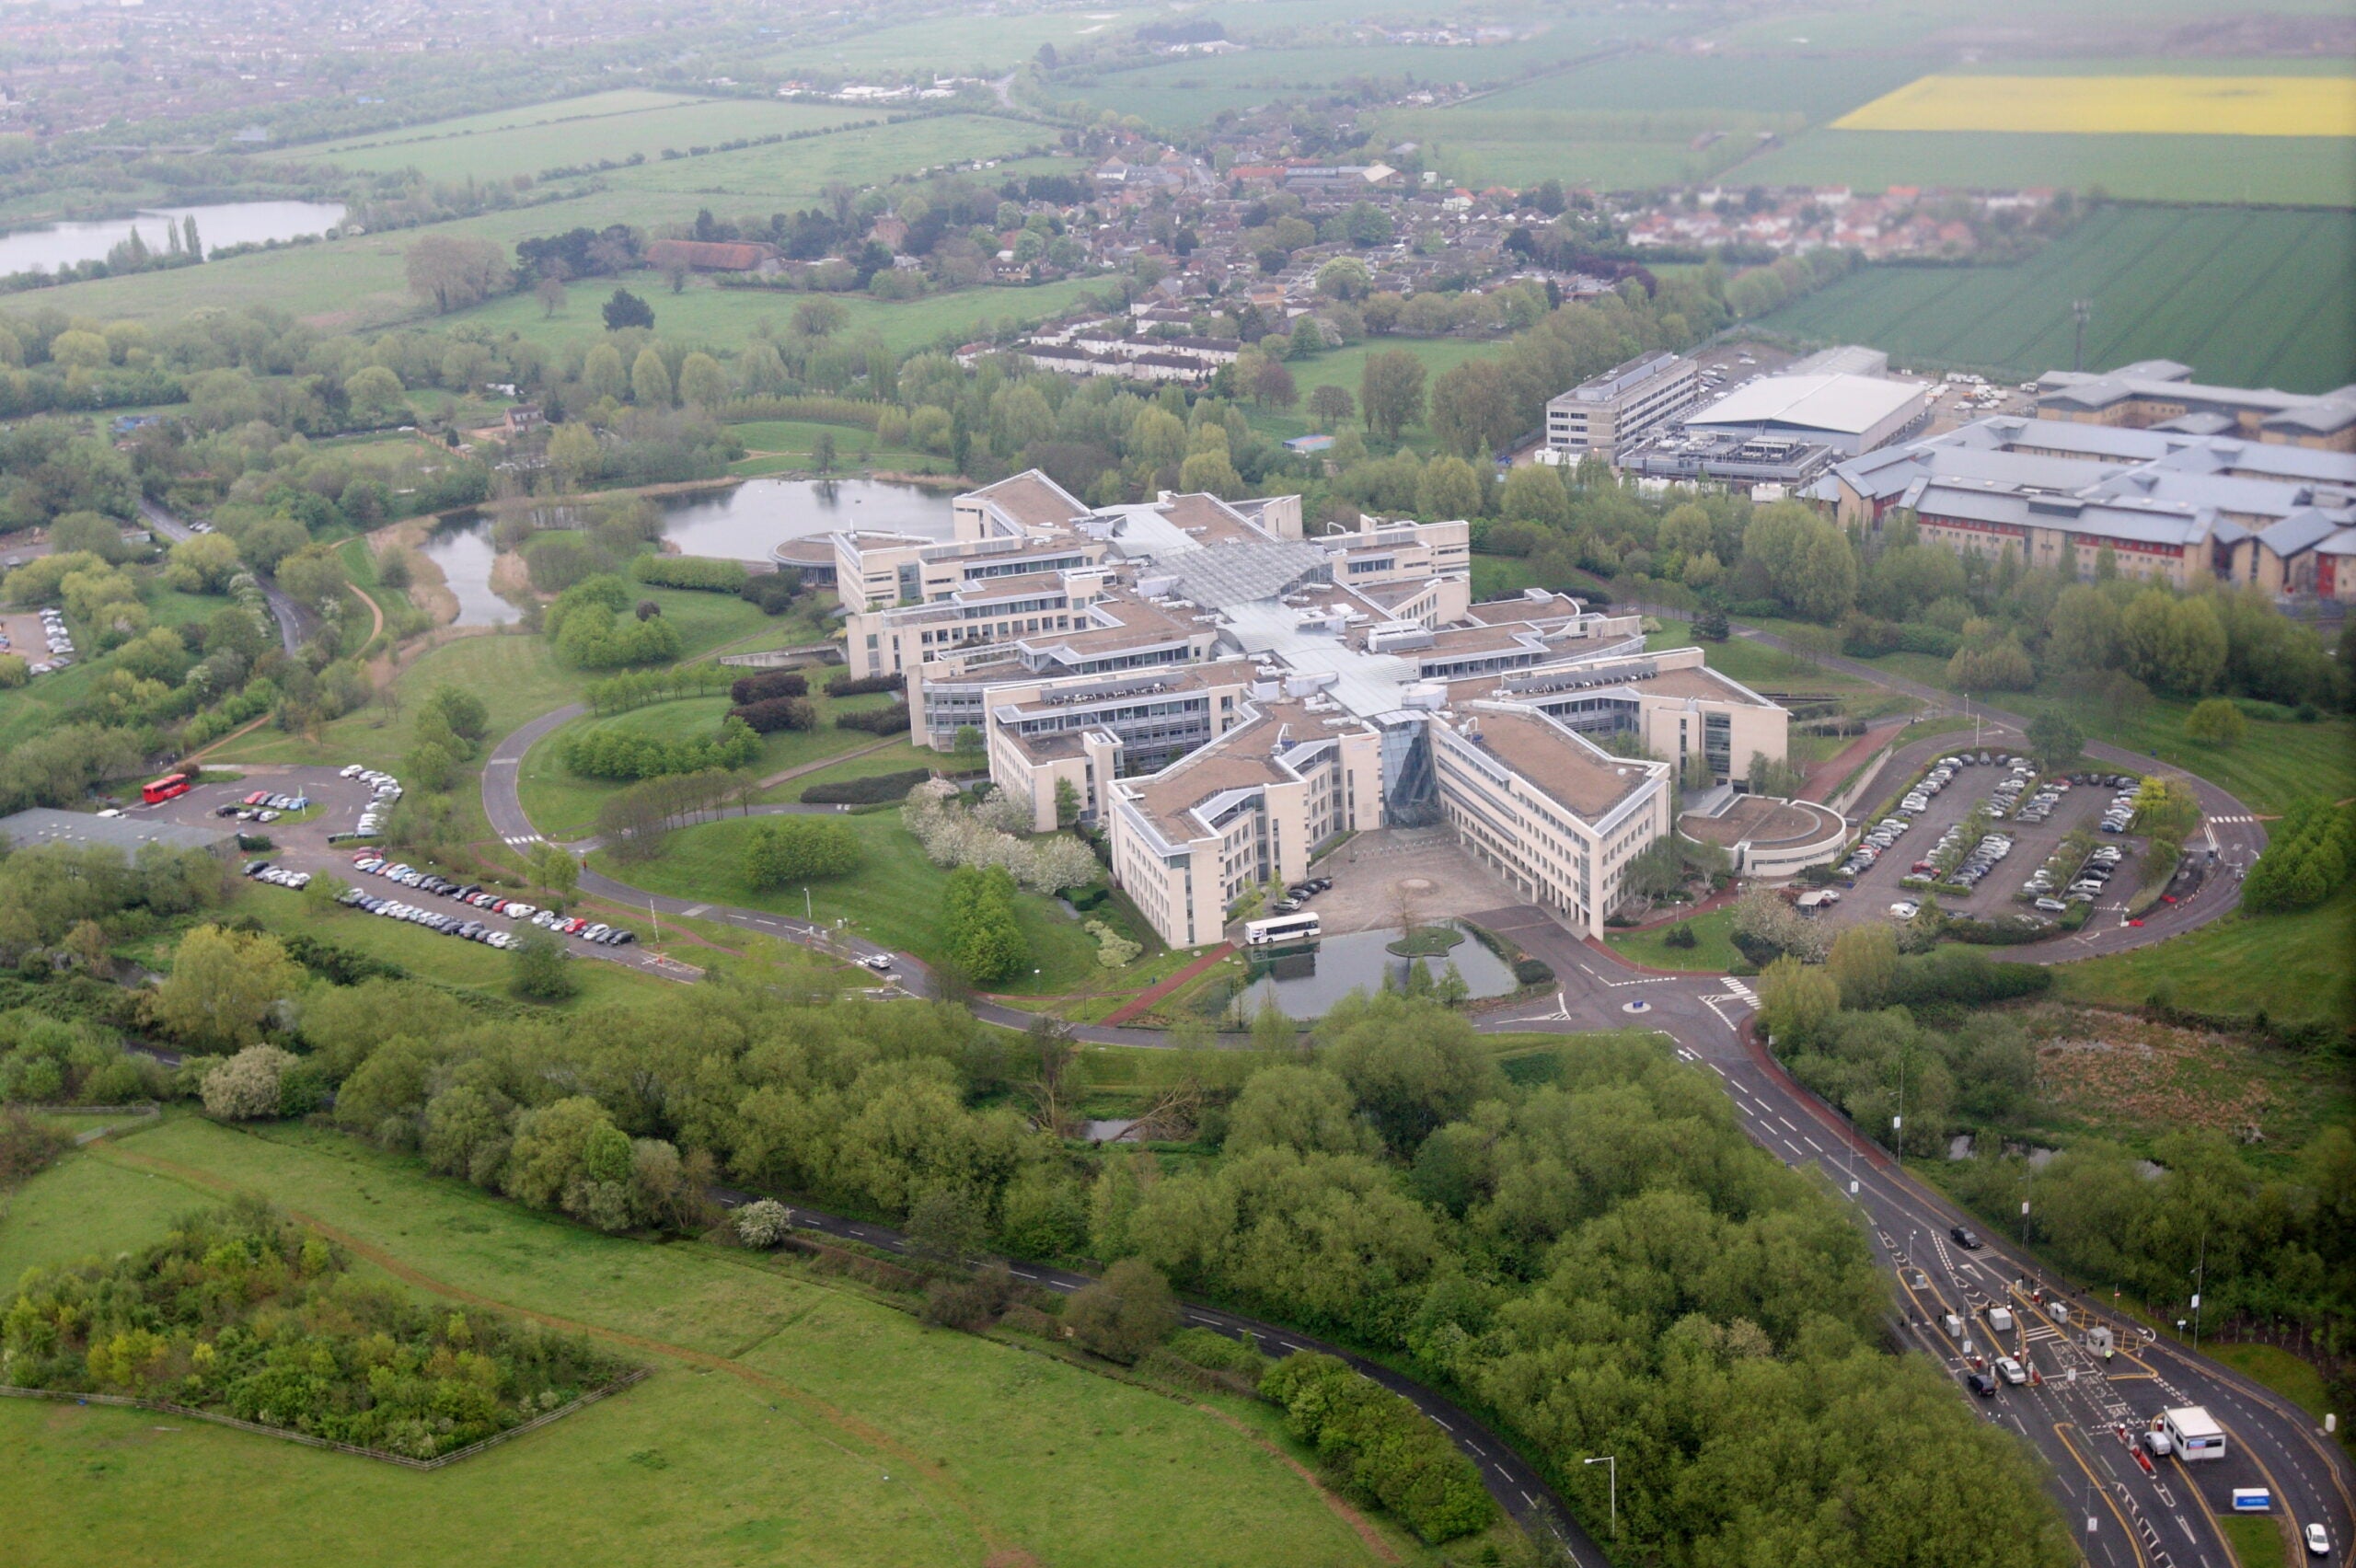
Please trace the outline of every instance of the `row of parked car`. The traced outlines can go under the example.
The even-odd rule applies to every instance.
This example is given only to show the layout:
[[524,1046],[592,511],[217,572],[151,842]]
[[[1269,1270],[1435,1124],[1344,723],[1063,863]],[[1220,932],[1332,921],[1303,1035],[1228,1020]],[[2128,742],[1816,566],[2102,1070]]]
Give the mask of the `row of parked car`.
[[2124,834],[2131,825],[2136,813],[2135,799],[2140,790],[2131,780],[2125,787],[2116,789],[2111,804],[2108,807],[2099,825],[2102,831],[2110,834]]
[[[568,917],[514,899],[473,884],[462,884],[370,852],[354,857],[354,869],[429,894],[454,899],[464,905],[513,920],[523,920],[556,934],[574,937],[602,945],[621,946],[637,941],[635,931],[577,917]],[[419,923],[456,935],[468,934],[462,928],[471,923],[462,917],[430,915]],[[511,940],[496,940],[490,945],[506,947]]]
[[2057,894],[2050,870],[2043,867],[2024,883],[2023,893],[2031,898],[2035,908],[2049,913],[2064,913],[2072,903],[2090,903],[2102,892],[2124,858],[2124,852],[2119,846],[2106,845],[2093,850],[2067,884],[2065,891]]
[[245,821],[256,821],[266,824],[277,821],[282,815],[305,810],[310,805],[307,796],[299,793],[291,795],[257,790],[237,801],[214,808],[215,816]]
[[402,790],[397,778],[390,774],[352,764],[341,770],[341,778],[360,779],[370,787],[372,793],[371,802],[363,812],[356,830],[363,836],[372,836],[381,831],[384,815],[401,796]]
[[248,863],[242,873],[256,882],[276,885],[297,891],[306,887],[312,879],[311,873],[292,870],[266,860]]
[[1327,890],[1333,885],[1330,878],[1317,877],[1288,887],[1284,897],[1275,902],[1270,907],[1273,914],[1287,915],[1298,912],[1316,894]]
[[1892,815],[1873,825],[1838,870],[1840,875],[1853,879],[1872,866],[1885,851],[1891,847],[1911,824],[1910,815]]
[[[63,613],[53,608],[43,608],[40,614],[49,655],[47,659],[29,663],[29,674],[39,674],[71,667],[75,661],[75,648]],[[0,630],[0,653],[12,651],[5,630]]]

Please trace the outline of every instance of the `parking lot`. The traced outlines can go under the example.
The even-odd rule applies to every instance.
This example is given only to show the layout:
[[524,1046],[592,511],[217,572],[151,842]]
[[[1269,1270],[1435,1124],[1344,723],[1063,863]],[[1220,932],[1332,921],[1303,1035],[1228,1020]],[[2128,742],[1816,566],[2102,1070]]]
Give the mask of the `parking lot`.
[[[371,809],[381,809],[375,783],[335,768],[248,764],[236,779],[201,783],[185,794],[157,805],[127,806],[125,813],[268,838],[272,848],[245,857],[241,869],[264,861],[299,875],[332,874],[372,901],[391,906],[389,918],[407,909],[449,924],[454,936],[471,922],[480,930],[465,934],[476,940],[493,933],[511,939],[530,928],[540,910],[519,896],[515,913],[462,902],[459,892],[503,897],[503,889],[483,890],[463,880],[444,880],[441,887],[422,886],[433,869],[396,854],[370,872],[355,863],[367,853],[367,841],[330,842],[356,833]],[[594,943],[581,940],[594,922],[583,920],[561,933],[572,951],[605,957],[636,959],[635,931],[625,941]],[[254,794],[307,800],[305,809],[264,821],[223,813],[269,810],[248,802]],[[419,882],[395,882],[381,874],[404,866],[419,872]],[[510,940],[486,941],[486,946],[507,946]]]
[[[2098,825],[2113,801],[2114,789],[2103,784],[2078,784],[2066,790],[2044,822],[2025,822],[2010,817],[1990,824],[1990,831],[2011,836],[2014,847],[1965,897],[1933,894],[1944,910],[1983,919],[2013,915],[2057,918],[2053,911],[2038,911],[2016,898],[2023,885],[2049,859],[2073,829],[2083,826],[2123,853],[2108,886],[2094,899],[2096,916],[2118,917],[2137,882],[2133,868],[2142,842],[2131,835],[2099,833]],[[1963,824],[1977,805],[1993,800],[1996,787],[2012,770],[1993,760],[2000,753],[1989,749],[1990,763],[1959,766],[1950,782],[1934,795],[1874,864],[1863,871],[1826,917],[1842,925],[1866,918],[1889,918],[1892,904],[1920,901],[1923,892],[1901,885],[1916,863],[1929,858],[1947,828]]]

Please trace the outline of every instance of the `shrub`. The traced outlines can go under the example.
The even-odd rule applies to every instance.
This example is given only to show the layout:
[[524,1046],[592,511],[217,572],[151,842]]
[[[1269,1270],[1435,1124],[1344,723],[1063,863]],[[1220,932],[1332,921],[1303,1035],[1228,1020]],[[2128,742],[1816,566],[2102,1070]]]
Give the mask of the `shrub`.
[[930,778],[929,770],[914,769],[805,787],[799,799],[805,803],[875,804],[899,801],[915,786]]
[[1513,963],[1513,971],[1517,983],[1522,986],[1539,986],[1550,984],[1555,979],[1555,974],[1546,963],[1533,957],[1525,957]]
[[669,775],[746,767],[759,755],[758,734],[742,719],[733,714],[723,719],[716,734],[700,739],[670,741],[604,729],[589,729],[566,739],[560,755],[567,769],[579,777],[627,781]]
[[755,605],[767,615],[777,616],[786,613],[801,592],[801,573],[789,570],[750,575],[738,591],[740,597]]
[[1131,1258],[1115,1262],[1105,1274],[1072,1297],[1063,1314],[1075,1340],[1092,1353],[1122,1363],[1134,1363],[1178,1328],[1176,1299],[1160,1272],[1142,1259]]
[[734,1215],[733,1227],[737,1239],[746,1246],[768,1250],[780,1245],[791,1232],[791,1213],[787,1206],[774,1200],[763,1198],[745,1205]]
[[799,670],[773,670],[739,677],[731,684],[730,692],[732,703],[741,706],[779,698],[807,696],[808,685],[806,675]]
[[1698,939],[1691,924],[1680,923],[1665,933],[1663,940],[1665,946],[1684,950],[1692,950],[1698,946]]
[[740,594],[750,577],[743,564],[733,560],[659,554],[637,555],[630,563],[631,575],[641,582],[680,589]]
[[569,954],[548,934],[536,930],[526,933],[512,952],[512,987],[518,996],[537,1001],[554,1002],[569,999],[579,993],[582,983],[572,968]]
[[1437,1544],[1484,1529],[1496,1518],[1496,1507],[1472,1461],[1414,1406],[1331,1355],[1299,1353],[1276,1364],[1261,1381],[1262,1396],[1286,1409],[1288,1427],[1297,1438],[1313,1447],[1348,1489],[1390,1509],[1428,1543]]
[[906,732],[910,729],[910,709],[903,703],[866,712],[845,713],[836,716],[834,722],[838,729],[860,731],[880,735]]
[[884,692],[895,692],[904,689],[906,677],[899,675],[879,675],[855,679],[843,671],[831,677],[827,686],[828,695],[837,698]]
[[749,725],[756,732],[765,734],[786,731],[807,731],[815,721],[815,709],[809,700],[800,696],[780,695],[731,708],[729,716]]

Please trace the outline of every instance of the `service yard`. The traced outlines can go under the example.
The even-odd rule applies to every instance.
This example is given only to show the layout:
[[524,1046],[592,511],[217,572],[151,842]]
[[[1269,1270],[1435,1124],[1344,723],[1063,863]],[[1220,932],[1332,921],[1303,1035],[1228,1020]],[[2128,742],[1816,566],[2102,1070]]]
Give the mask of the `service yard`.
[[[2011,776],[2011,768],[1994,760],[2000,754],[1991,749],[1988,763],[1963,765],[1872,865],[1865,870],[1824,917],[1841,924],[1892,917],[1891,905],[1934,896],[1944,911],[1985,919],[2009,916],[2030,916],[2059,920],[2054,911],[2038,911],[2018,898],[2022,887],[2056,851],[2073,829],[2085,828],[2100,845],[2117,846],[2122,854],[2108,886],[2095,897],[2095,920],[2118,920],[2138,882],[2137,856],[2142,841],[2131,835],[2100,833],[2098,827],[2117,791],[2106,783],[2072,785],[2043,822],[2024,822],[2010,815],[1989,823],[1987,832],[2010,836],[2013,847],[1965,896],[1904,886],[1918,862],[1932,859],[1943,835],[1996,799],[1996,786]],[[1968,855],[1980,836],[1966,829],[1960,848]],[[2066,894],[2067,876],[2056,876],[2055,897]],[[1864,824],[1868,831],[1885,817],[1877,815]],[[2038,790],[2033,785],[2021,795],[2025,801]]]

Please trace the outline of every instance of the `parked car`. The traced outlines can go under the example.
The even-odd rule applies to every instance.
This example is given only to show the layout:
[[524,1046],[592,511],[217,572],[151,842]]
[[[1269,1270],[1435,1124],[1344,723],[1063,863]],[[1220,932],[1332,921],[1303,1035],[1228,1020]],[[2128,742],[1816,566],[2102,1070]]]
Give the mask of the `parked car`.
[[2015,1358],[2008,1355],[1996,1357],[1994,1366],[2007,1383],[2016,1386],[2025,1385],[2027,1381],[2027,1372]]

